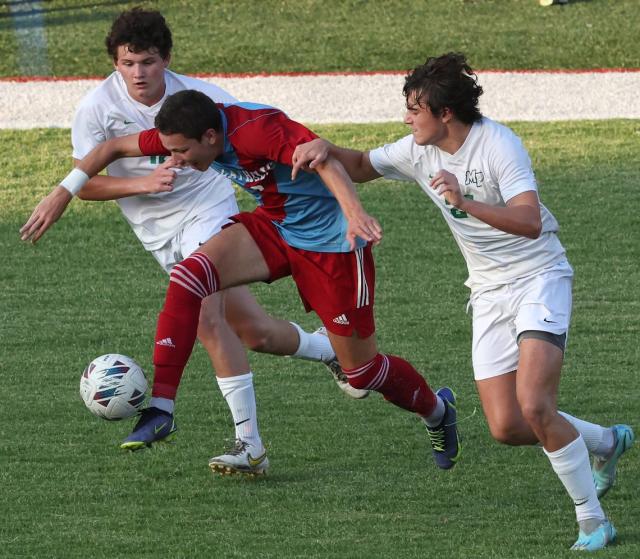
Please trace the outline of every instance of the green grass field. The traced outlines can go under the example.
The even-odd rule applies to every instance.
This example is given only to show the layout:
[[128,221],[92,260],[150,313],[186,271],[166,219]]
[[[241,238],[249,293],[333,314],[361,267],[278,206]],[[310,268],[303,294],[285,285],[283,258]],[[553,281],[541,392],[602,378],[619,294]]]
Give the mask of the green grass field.
[[[120,452],[116,445],[131,429],[131,422],[107,423],[89,415],[78,396],[79,375],[88,361],[104,352],[122,352],[136,357],[149,371],[155,318],[162,302],[167,277],[137,243],[114,205],[74,202],[67,215],[35,246],[19,243],[17,231],[34,204],[68,169],[68,132],[64,130],[1,131],[0,245],[5,263],[0,273],[1,336],[0,477],[0,557],[163,557],[474,558],[575,557],[567,548],[575,538],[573,508],[540,449],[501,447],[490,438],[472,381],[464,263],[437,211],[414,185],[382,181],[360,188],[364,204],[385,226],[385,239],[376,252],[378,267],[377,316],[381,348],[408,357],[435,386],[450,383],[459,394],[465,444],[462,462],[451,472],[438,471],[430,460],[425,433],[414,418],[383,402],[377,394],[357,403],[341,395],[324,369],[306,362],[252,355],[262,432],[273,464],[268,478],[254,481],[212,477],[206,463],[234,430],[202,348],[197,348],[186,372],[177,408],[179,435],[176,443],[133,454]],[[561,238],[576,269],[574,320],[560,396],[561,409],[607,424],[623,421],[638,425],[637,376],[640,322],[637,164],[639,123],[629,121],[513,125],[530,150],[545,202],[562,224]],[[636,448],[622,460],[618,484],[603,502],[619,531],[619,543],[602,556],[632,558],[640,556],[639,513],[636,496],[640,459]],[[318,325],[313,315],[304,315],[290,280],[256,288],[259,299],[273,314],[298,320],[308,329]],[[400,125],[345,125],[316,128],[335,141],[369,148],[403,133]]]
[[[37,16],[47,24],[45,35],[49,73],[59,76],[76,75],[107,75],[112,69],[103,42],[112,20],[120,11],[140,4],[161,9],[173,29],[175,43],[173,68],[181,73],[405,70],[423,62],[427,57],[451,50],[464,50],[474,67],[485,69],[638,67],[637,0],[575,0],[563,7],[539,8],[537,0],[393,0],[377,1],[355,0],[220,0],[167,0],[152,2],[54,0],[42,3]],[[28,71],[33,63],[34,14],[29,5],[15,0],[0,6],[0,76],[16,76]],[[17,28],[27,32],[28,53],[17,51],[18,37],[13,30]]]
[[[500,447],[489,435],[472,379],[464,262],[437,211],[415,185],[382,181],[359,188],[365,205],[383,224],[386,238],[378,249],[377,322],[381,348],[410,359],[436,387],[447,382],[458,392],[465,441],[461,464],[445,473],[433,465],[424,431],[412,416],[384,403],[377,394],[357,403],[342,396],[323,367],[289,359],[252,355],[262,434],[273,466],[266,480],[212,477],[206,463],[233,434],[233,426],[204,351],[198,346],[187,368],[177,406],[178,442],[130,455],[117,449],[133,422],[107,423],[86,412],[78,393],[80,373],[91,358],[110,351],[133,355],[150,372],[156,318],[168,281],[151,256],[144,252],[113,204],[73,203],[66,216],[35,246],[20,243],[18,230],[35,204],[70,168],[69,130],[42,129],[26,131],[0,130],[0,247],[4,263],[0,276],[0,558],[197,558],[201,557],[463,559],[575,558],[568,548],[576,537],[573,507],[540,449]],[[112,19],[120,11],[140,3],[161,9],[172,27],[176,44],[172,68],[180,73],[404,70],[446,50],[464,50],[474,67],[488,69],[638,67],[637,0],[573,0],[567,7],[540,8],[535,0],[326,1],[310,0],[125,2],[114,0],[42,1],[36,14],[27,1],[0,3],[0,78],[30,73],[24,61],[44,53],[50,75],[104,76],[112,70],[102,43]],[[629,422],[640,432],[637,381],[640,352],[640,190],[640,120],[540,124],[513,123],[530,152],[544,201],[561,223],[561,237],[575,270],[574,314],[559,403],[562,410],[605,424]],[[640,556],[640,509],[637,502],[640,454],[636,447],[621,462],[618,483],[603,503],[619,531],[619,543],[595,557],[634,559]],[[342,144],[367,149],[404,134],[402,124],[313,127],[318,132]],[[304,315],[291,280],[253,290],[269,311],[313,329],[319,324],[314,315]],[[37,39],[36,15],[45,22],[45,51],[22,49],[17,28]]]

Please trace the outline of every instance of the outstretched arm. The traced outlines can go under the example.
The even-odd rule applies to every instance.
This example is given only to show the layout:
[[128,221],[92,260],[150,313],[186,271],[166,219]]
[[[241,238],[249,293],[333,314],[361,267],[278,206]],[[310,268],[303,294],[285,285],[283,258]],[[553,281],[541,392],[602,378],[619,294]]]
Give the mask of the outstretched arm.
[[122,157],[143,155],[138,145],[138,134],[109,140],[97,146],[84,158],[79,161],[75,169],[57,186],[44,198],[40,201],[25,224],[20,229],[21,239],[35,243],[61,216],[74,195],[86,184],[90,178],[96,175],[110,163]]
[[331,155],[341,163],[351,179],[358,183],[367,182],[381,176],[372,166],[367,152],[338,147],[323,139],[319,138],[297,146],[293,155],[292,180],[296,177],[299,170],[317,170],[318,166]]
[[366,213],[360,201],[353,184],[342,165],[336,158],[330,156],[321,163],[317,163],[315,168],[326,186],[335,196],[348,222],[347,239],[352,250],[356,248],[356,236],[369,242],[379,243],[382,237],[382,230],[377,220]]

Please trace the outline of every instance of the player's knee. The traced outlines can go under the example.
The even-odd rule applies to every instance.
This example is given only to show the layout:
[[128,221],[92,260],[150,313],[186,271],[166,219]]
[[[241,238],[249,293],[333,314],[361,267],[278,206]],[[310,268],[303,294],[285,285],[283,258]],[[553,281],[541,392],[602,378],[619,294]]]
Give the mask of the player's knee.
[[545,431],[545,426],[549,424],[553,417],[555,411],[543,398],[532,398],[521,401],[521,408],[524,419],[533,430],[537,433]]
[[271,332],[267,325],[257,322],[256,322],[234,325],[234,329],[245,347],[251,351],[264,353],[269,352],[271,345]]
[[210,305],[201,307],[198,324],[198,338],[201,340],[209,340],[214,341],[220,337],[223,328],[228,328],[223,313],[215,306]]
[[494,423],[489,425],[492,438],[502,444],[513,446],[517,446],[521,444],[521,429],[516,425],[508,423],[500,423],[498,424]]

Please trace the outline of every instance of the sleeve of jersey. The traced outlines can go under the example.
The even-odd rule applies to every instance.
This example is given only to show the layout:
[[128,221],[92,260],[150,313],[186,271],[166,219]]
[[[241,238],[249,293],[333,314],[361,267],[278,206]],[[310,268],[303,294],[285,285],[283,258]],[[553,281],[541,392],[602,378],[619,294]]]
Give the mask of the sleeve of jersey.
[[507,202],[514,197],[522,193],[529,191],[537,191],[537,186],[530,159],[528,154],[521,142],[519,138],[515,137],[512,142],[506,142],[498,149],[494,153],[494,167],[497,173],[496,179],[503,199]]
[[138,145],[143,155],[170,155],[170,151],[165,149],[160,140],[158,130],[154,128],[154,129],[145,130],[139,134]]
[[372,165],[379,174],[386,178],[398,180],[409,181],[415,180],[415,172],[412,158],[413,138],[409,135],[397,141],[397,142],[380,147],[369,152],[369,158]]
[[73,152],[72,153],[73,158],[79,160],[83,158],[95,147],[106,140],[106,135],[98,114],[95,107],[82,103],[76,112],[73,120],[71,132]]
[[297,146],[317,138],[317,136],[303,125],[288,118],[282,111],[274,110],[274,112],[265,112],[257,116],[237,130],[230,139],[235,148],[239,153],[254,159],[264,159],[291,166],[293,154]]

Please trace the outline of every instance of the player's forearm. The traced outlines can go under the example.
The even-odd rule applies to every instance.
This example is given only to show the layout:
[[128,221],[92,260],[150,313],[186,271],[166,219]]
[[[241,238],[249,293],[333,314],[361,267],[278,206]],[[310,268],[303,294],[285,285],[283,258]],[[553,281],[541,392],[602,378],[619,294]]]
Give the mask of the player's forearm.
[[329,155],[335,157],[342,164],[352,181],[359,183],[367,182],[381,176],[379,173],[377,173],[371,164],[368,156],[368,152],[364,152],[340,147],[329,143]]
[[472,200],[466,199],[457,208],[497,229],[511,234],[535,239],[540,235],[542,227],[539,208],[528,205],[519,205],[503,207],[499,206],[493,206]]
[[127,178],[99,175],[92,178],[80,191],[77,196],[83,200],[92,201],[102,201],[113,200],[146,193],[145,182],[140,178]]
[[357,211],[361,210],[362,206],[354,186],[344,167],[337,163],[337,159],[335,159],[330,156],[327,160],[317,166],[317,171],[324,183],[336,198],[343,212],[348,219]]
[[142,153],[138,145],[138,139],[139,133],[134,135],[126,136],[109,140],[98,145],[81,160],[78,161],[76,167],[84,172],[90,177],[94,177],[111,163],[116,160],[125,157],[141,156]]

